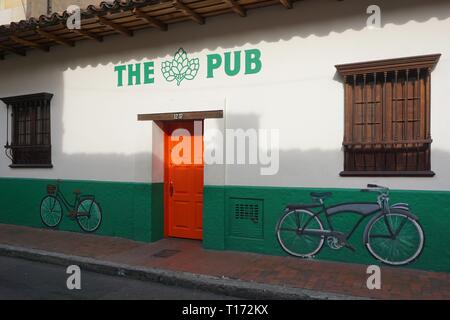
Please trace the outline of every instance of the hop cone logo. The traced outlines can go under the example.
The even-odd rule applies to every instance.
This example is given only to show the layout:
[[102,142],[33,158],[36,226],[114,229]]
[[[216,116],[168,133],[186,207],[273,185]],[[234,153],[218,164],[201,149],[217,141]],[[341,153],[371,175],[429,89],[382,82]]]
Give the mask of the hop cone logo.
[[163,75],[165,79],[169,82],[176,81],[178,87],[183,80],[193,80],[196,76],[200,67],[198,58],[188,59],[187,54],[183,48],[179,48],[176,53],[172,61],[166,61],[162,62],[161,69]]

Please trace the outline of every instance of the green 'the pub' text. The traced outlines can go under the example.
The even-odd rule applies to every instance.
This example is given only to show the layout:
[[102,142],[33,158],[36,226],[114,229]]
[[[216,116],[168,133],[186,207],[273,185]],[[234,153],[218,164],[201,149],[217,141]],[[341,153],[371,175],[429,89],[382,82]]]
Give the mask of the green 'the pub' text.
[[[179,86],[186,80],[194,80],[197,76],[199,70],[206,64],[206,78],[211,79],[217,76],[219,72],[229,77],[233,77],[240,74],[247,75],[256,74],[260,72],[262,68],[261,50],[257,49],[239,50],[221,54],[217,53],[207,54],[204,62],[195,57],[189,57],[184,49],[180,48],[176,52],[172,60],[162,61],[159,71],[163,77],[167,82],[172,82]],[[155,84],[155,63],[151,61],[132,64],[120,65],[113,67],[117,77],[117,86],[122,87],[125,85],[131,86],[151,84]]]

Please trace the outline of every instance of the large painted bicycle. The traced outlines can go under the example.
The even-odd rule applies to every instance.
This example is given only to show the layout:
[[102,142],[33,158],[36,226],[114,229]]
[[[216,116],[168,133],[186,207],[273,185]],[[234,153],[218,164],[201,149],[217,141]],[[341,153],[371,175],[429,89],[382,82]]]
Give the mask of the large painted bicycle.
[[[370,254],[378,260],[386,264],[396,266],[404,265],[415,261],[423,251],[425,238],[423,230],[416,216],[411,213],[409,205],[405,203],[389,204],[389,189],[378,185],[369,184],[366,189],[362,189],[363,192],[378,192],[377,202],[369,203],[346,203],[328,207],[324,205],[324,200],[332,196],[331,192],[317,193],[310,193],[316,204],[293,204],[286,206],[285,210],[276,227],[277,239],[282,249],[289,254],[297,257],[306,258],[312,257],[318,253],[326,242],[329,247],[336,250],[344,247],[355,251],[348,241],[362,222],[368,217],[372,217],[366,226],[363,236],[363,242]],[[354,213],[360,215],[360,219],[356,223],[350,232],[346,233],[336,230],[333,226],[333,216],[345,213]],[[329,229],[325,230],[320,215],[324,215]],[[318,212],[312,212],[312,208],[319,208]]]
[[59,186],[60,182],[58,180],[56,185],[47,185],[47,195],[41,200],[40,211],[41,220],[48,228],[56,228],[61,222],[63,215],[63,206],[68,212],[68,216],[73,219],[75,219],[82,230],[86,232],[95,232],[100,227],[102,220],[102,210],[99,203],[95,199],[94,195],[82,195],[80,190],[75,190],[73,191],[75,198],[73,203],[69,202],[61,191]]

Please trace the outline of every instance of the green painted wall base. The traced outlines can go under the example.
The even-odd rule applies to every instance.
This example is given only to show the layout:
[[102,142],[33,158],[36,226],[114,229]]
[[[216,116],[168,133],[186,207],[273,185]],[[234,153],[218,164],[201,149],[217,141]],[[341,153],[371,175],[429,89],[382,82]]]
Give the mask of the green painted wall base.
[[[204,197],[204,247],[209,249],[247,251],[275,255],[284,255],[276,240],[275,227],[285,205],[289,203],[311,203],[309,192],[314,191],[325,191],[323,189],[262,187],[216,186],[206,186]],[[391,191],[391,202],[408,202],[411,206],[412,212],[418,216],[424,229],[426,238],[424,252],[417,261],[407,266],[409,268],[450,272],[450,192],[420,191]],[[362,243],[362,236],[366,223],[362,223],[350,242],[358,250],[354,252],[347,249],[333,250],[325,245],[323,249],[316,258],[320,260],[326,260],[365,264],[378,264],[366,250]],[[362,201],[375,201],[375,194],[362,193],[358,190],[344,189],[325,189],[333,192],[333,198],[326,201],[328,205],[341,202]],[[236,218],[236,204],[243,206],[255,204],[259,206],[261,212],[257,223],[250,220],[247,224],[240,219]],[[356,215],[335,216],[333,221],[338,229],[348,231],[357,219]]]
[[[284,255],[276,240],[275,233],[275,226],[286,204],[298,202],[310,203],[309,193],[321,189],[261,187],[215,186],[205,186],[204,194],[203,233],[203,246],[208,249],[246,251],[274,255]],[[103,222],[96,234],[120,237],[145,242],[156,241],[164,237],[164,183],[142,183],[79,181],[62,181],[61,188],[68,199],[73,200],[73,189],[80,189],[82,193],[95,195],[103,210]],[[426,270],[450,272],[450,192],[418,191],[391,191],[391,202],[406,202],[410,204],[413,212],[419,216],[426,235],[425,249],[421,257],[407,267]],[[0,178],[0,190],[2,205],[0,212],[0,223],[20,225],[43,228],[39,212],[40,201],[46,194],[46,186],[50,183],[54,184],[55,180]],[[316,259],[365,264],[379,263],[371,257],[362,244],[363,223],[351,239],[351,243],[358,251],[352,252],[345,248],[337,251],[325,246]],[[334,197],[326,202],[330,205],[341,202],[362,201],[374,201],[375,195],[348,189],[331,189]],[[347,231],[358,217],[354,215],[335,216],[333,221],[338,229]],[[65,215],[58,229],[67,231],[82,232],[77,223]]]
[[[163,237],[163,215],[162,198],[159,202],[157,198],[162,196],[162,184],[110,182],[86,181],[69,181],[63,180],[60,185],[65,196],[71,203],[74,199],[73,190],[80,189],[82,193],[95,195],[103,210],[103,221],[96,234],[100,235],[121,237],[144,242],[155,241]],[[40,219],[39,209],[41,200],[46,194],[46,184],[55,184],[55,180],[0,178],[0,192],[2,200],[2,206],[0,213],[0,223],[21,225],[33,227],[44,227]],[[65,216],[57,229],[67,231],[82,232],[76,221]]]

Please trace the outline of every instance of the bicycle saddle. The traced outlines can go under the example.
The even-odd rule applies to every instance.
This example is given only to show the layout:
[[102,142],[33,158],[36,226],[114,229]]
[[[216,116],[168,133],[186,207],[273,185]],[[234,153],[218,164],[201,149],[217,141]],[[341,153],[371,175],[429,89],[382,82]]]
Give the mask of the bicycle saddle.
[[311,197],[319,199],[325,199],[331,197],[332,197],[332,193],[330,192],[313,192],[309,194],[311,195]]
[[73,194],[77,195],[81,194],[81,191],[79,189],[75,189],[74,191],[73,189]]

